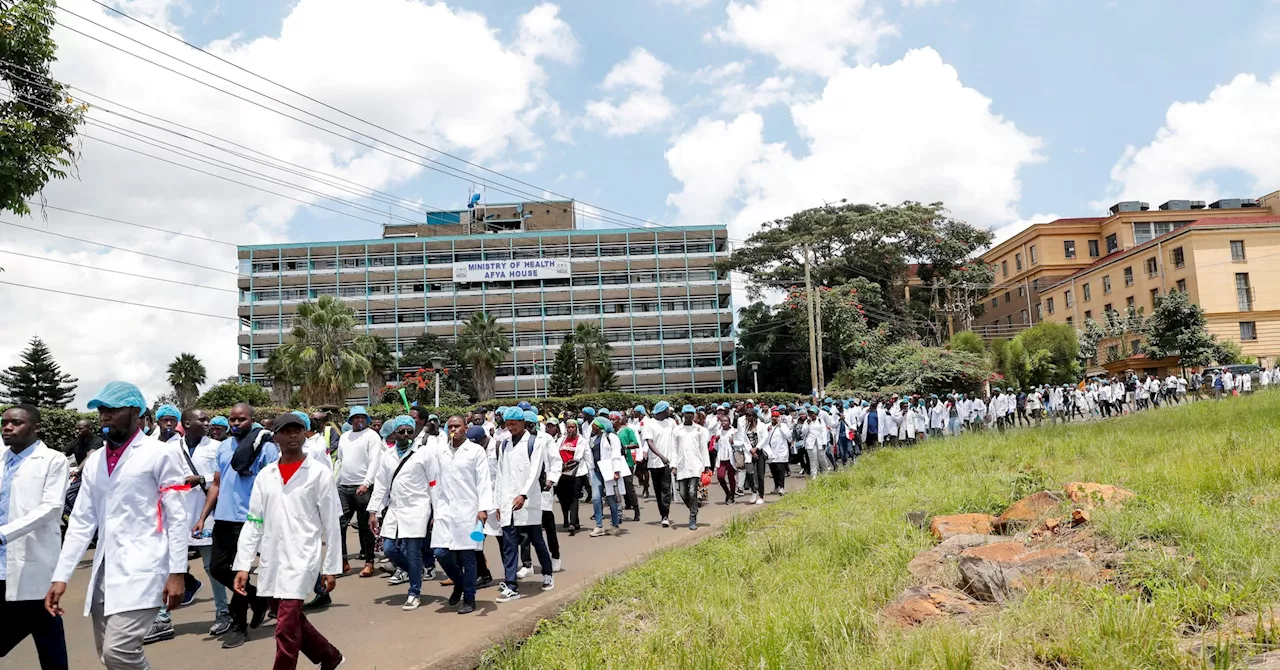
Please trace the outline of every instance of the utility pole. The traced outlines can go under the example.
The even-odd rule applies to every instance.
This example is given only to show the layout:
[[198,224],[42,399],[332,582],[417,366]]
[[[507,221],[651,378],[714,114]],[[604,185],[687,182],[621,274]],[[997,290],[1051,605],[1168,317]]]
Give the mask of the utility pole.
[[810,267],[810,250],[807,242],[804,246],[805,280],[805,285],[808,307],[810,369],[811,369],[812,390],[811,397],[817,398],[819,380],[818,363],[816,356],[816,330],[814,310],[814,300]]
[[815,313],[814,317],[816,330],[816,352],[818,388],[819,393],[822,393],[825,387],[825,374],[823,358],[823,342],[822,317],[821,300],[822,302],[821,286],[819,286],[814,298],[815,308]]
[[947,307],[948,341],[955,336],[954,325],[955,305],[952,301],[951,285],[947,285],[945,288],[945,303]]

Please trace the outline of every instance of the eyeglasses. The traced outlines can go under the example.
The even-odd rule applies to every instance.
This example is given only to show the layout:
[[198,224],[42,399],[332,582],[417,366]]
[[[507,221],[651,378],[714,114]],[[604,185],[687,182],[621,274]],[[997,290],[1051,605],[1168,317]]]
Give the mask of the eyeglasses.
[[413,432],[411,429],[404,428],[395,430],[393,434],[397,435],[408,436],[412,436]]

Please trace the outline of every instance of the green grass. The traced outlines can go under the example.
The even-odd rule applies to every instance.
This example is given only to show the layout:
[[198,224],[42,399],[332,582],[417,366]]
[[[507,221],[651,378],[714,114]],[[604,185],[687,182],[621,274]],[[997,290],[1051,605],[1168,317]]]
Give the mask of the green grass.
[[[1243,399],[1164,409],[1108,422],[966,436],[907,449],[874,451],[855,467],[821,479],[755,515],[729,523],[721,535],[691,547],[663,552],[640,566],[599,583],[525,641],[493,650],[484,663],[487,668],[788,668],[1197,668],[1205,662],[1177,649],[1178,636],[1201,631],[1228,616],[1256,612],[1263,604],[1280,603],[1280,396],[1280,392]],[[1109,585],[1062,584],[1033,591],[1005,608],[989,608],[975,618],[905,629],[881,621],[878,611],[914,581],[905,568],[915,553],[934,544],[929,535],[903,520],[908,511],[925,510],[931,515],[970,512],[998,513],[1018,498],[1041,489],[1059,490],[1069,480],[1125,485],[1140,496],[1122,509],[1097,511],[1092,518],[1099,534],[1126,550],[1126,559]],[[1241,650],[1235,658],[1218,656],[1216,667],[1238,667],[1248,654]],[[1172,557],[1155,543],[1179,549]]]

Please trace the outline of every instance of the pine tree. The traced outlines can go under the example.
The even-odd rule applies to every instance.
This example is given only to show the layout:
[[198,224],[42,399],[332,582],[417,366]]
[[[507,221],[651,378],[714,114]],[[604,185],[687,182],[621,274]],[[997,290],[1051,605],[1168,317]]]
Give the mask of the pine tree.
[[562,344],[558,350],[553,361],[549,386],[550,394],[556,397],[566,397],[574,395],[581,391],[582,381],[580,371],[578,367],[574,342],[570,335]]
[[33,336],[26,350],[21,354],[20,363],[0,372],[0,386],[4,387],[4,401],[10,403],[23,403],[45,408],[64,408],[73,400],[77,379],[61,372],[44,342],[37,336]]

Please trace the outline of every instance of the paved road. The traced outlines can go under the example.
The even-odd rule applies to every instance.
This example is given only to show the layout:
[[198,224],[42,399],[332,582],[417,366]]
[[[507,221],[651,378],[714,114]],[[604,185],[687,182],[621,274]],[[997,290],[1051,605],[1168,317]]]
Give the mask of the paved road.
[[[657,522],[656,502],[642,499],[642,522],[624,524],[625,534],[591,539],[585,531],[571,538],[559,532],[564,571],[556,575],[556,589],[541,593],[539,574],[522,580],[522,600],[500,605],[494,603],[495,585],[479,590],[475,614],[458,616],[445,603],[451,589],[434,582],[423,584],[423,606],[415,612],[400,611],[408,585],[388,586],[382,578],[360,579],[353,574],[339,579],[332,608],[307,616],[349,659],[343,670],[387,670],[474,667],[480,653],[507,637],[528,634],[539,619],[550,617],[599,577],[631,565],[653,551],[694,542],[717,532],[727,518],[767,507],[741,504],[724,507],[718,486],[713,484],[709,503],[700,510],[698,531],[688,531],[686,507],[674,502],[671,518],[687,522],[665,530]],[[146,646],[147,657],[155,669],[212,670],[269,668],[275,653],[271,622],[251,633],[250,641],[239,649],[225,650],[207,634],[214,615],[207,585],[193,605],[174,612],[176,639]],[[65,622],[72,669],[98,668],[89,619],[81,617],[90,563],[84,561],[69,586],[63,605],[68,613]],[[0,661],[0,669],[38,669],[33,643],[28,640]],[[496,541],[488,541],[485,550],[491,569],[500,577],[501,563]],[[198,560],[190,563],[194,574],[202,580],[208,580]],[[796,491],[803,487],[803,480],[793,477],[787,484]],[[591,513],[590,503],[581,507],[585,524]]]

